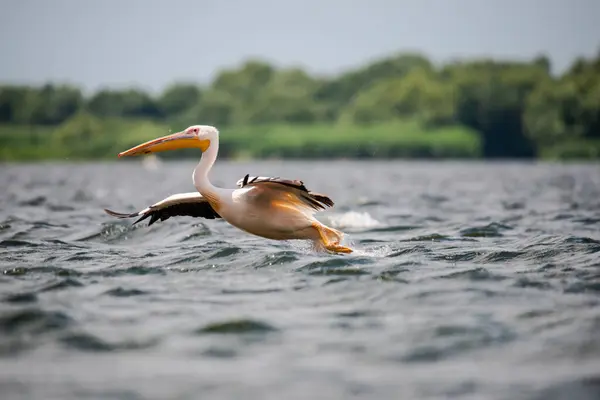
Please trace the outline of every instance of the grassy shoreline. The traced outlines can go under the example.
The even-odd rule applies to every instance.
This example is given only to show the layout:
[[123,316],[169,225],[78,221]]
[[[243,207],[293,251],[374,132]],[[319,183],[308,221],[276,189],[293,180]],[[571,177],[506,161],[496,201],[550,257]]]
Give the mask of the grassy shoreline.
[[[369,125],[319,124],[303,125],[277,124],[229,127],[221,129],[219,158],[234,160],[272,159],[412,159],[483,159],[481,137],[477,132],[461,126],[430,128],[416,120],[403,120]],[[150,139],[170,133],[174,130],[168,124],[145,120],[99,119],[86,114],[55,127],[0,124],[0,162],[31,161],[82,161],[115,159],[117,153]],[[575,139],[568,142],[550,145],[542,149],[538,156],[529,160],[563,161],[568,160],[600,160],[600,140]],[[198,158],[198,152],[192,149],[159,154],[161,159],[175,159]]]
[[[367,126],[331,124],[295,125],[276,124],[252,126],[229,127],[221,129],[220,140],[220,159],[235,159],[298,158],[313,159],[349,158],[356,159],[412,158],[481,158],[481,145],[480,136],[475,132],[459,126],[451,126],[429,130],[417,121],[397,121]],[[117,153],[142,142],[172,132],[166,124],[149,121],[100,120],[87,116],[53,128],[40,126],[0,125],[0,161],[34,161],[67,159],[76,160],[89,160],[112,159]],[[190,149],[173,152],[161,153],[161,159],[197,157],[197,151]]]

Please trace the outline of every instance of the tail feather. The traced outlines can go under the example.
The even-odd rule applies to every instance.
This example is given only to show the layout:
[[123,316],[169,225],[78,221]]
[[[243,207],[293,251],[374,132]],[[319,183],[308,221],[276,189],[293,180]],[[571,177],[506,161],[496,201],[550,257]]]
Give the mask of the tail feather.
[[333,207],[334,206],[334,202],[328,196],[321,194],[313,192],[309,192],[309,195],[315,200],[329,207]]

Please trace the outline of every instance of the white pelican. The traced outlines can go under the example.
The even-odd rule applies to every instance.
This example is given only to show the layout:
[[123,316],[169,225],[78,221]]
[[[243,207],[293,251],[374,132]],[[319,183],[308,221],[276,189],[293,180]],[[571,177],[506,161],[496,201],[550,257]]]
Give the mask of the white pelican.
[[228,189],[216,187],[209,181],[208,174],[217,157],[219,145],[219,132],[214,126],[200,125],[193,125],[183,131],[146,142],[121,153],[117,156],[133,156],[184,148],[199,148],[202,152],[201,158],[193,173],[193,183],[198,192],[175,194],[138,212],[130,213],[119,213],[105,209],[109,215],[119,218],[141,217],[133,224],[150,217],[149,226],[158,220],[163,221],[173,216],[185,216],[200,217],[209,219],[222,218],[232,225],[246,232],[269,239],[280,240],[302,239],[312,241],[318,248],[337,253],[351,253],[352,249],[339,244],[344,234],[319,222],[313,215],[317,211],[333,206],[333,201],[327,196],[309,191],[300,180],[289,180],[271,177],[251,177],[247,175],[237,182],[238,189]]

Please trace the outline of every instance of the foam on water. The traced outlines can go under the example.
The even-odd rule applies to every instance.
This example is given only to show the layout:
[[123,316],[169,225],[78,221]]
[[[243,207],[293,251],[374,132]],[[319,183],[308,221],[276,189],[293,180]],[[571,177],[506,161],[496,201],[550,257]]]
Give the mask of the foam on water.
[[382,223],[375,219],[367,212],[350,211],[340,214],[334,214],[327,217],[331,226],[337,229],[361,229],[378,227],[382,226]]

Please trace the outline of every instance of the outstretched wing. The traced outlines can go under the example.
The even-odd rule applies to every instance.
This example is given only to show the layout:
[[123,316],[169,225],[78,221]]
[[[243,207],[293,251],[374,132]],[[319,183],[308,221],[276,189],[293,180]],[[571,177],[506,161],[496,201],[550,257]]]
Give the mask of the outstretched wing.
[[303,204],[314,210],[323,210],[327,207],[332,207],[335,203],[326,195],[313,192],[307,189],[302,181],[298,180],[290,180],[277,177],[251,177],[248,175],[238,181],[236,185],[242,188],[249,186],[262,187],[277,192],[291,194]]
[[141,217],[132,224],[134,225],[150,217],[149,226],[158,220],[164,221],[171,217],[178,216],[188,216],[209,219],[222,218],[211,206],[206,199],[199,192],[191,192],[189,193],[175,194],[164,199],[138,212],[130,213],[121,213],[105,209],[106,214],[119,218],[126,218]]

